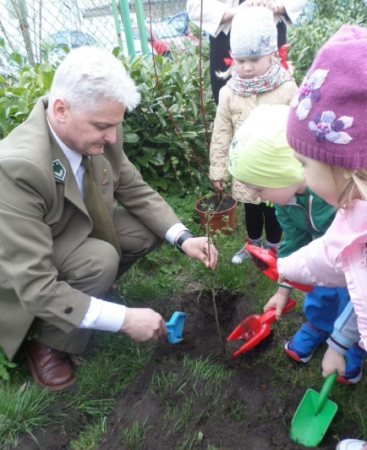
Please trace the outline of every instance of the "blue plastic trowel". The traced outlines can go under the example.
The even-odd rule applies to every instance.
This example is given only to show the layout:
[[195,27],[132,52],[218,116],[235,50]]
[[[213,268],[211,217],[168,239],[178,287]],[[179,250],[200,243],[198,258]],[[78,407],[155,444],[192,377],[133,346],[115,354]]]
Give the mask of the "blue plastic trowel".
[[175,344],[181,342],[183,339],[182,334],[183,336],[183,330],[186,318],[186,313],[175,311],[169,321],[165,323],[167,328],[167,338],[170,343]]

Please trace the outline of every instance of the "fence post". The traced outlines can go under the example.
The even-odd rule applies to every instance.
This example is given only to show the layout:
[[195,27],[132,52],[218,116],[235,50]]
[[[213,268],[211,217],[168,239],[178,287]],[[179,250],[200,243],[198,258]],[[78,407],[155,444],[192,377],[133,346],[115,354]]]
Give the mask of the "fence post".
[[120,0],[120,5],[122,17],[122,19],[124,26],[124,30],[126,38],[127,45],[129,56],[133,58],[135,57],[135,49],[132,29],[130,15],[129,5],[128,0]]
[[112,5],[114,18],[116,31],[118,40],[119,48],[120,46],[120,51],[123,52],[124,48],[123,49],[123,44],[121,34],[121,30],[119,18],[118,13],[118,9],[117,5],[116,0],[112,0]]
[[145,22],[142,0],[135,0],[135,9],[139,31],[141,45],[142,53],[143,55],[147,55],[149,52]]

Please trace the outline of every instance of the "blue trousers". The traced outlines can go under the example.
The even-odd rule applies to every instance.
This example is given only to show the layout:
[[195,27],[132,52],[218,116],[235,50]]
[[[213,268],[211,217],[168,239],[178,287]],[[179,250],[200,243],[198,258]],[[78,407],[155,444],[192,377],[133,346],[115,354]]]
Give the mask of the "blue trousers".
[[333,330],[335,321],[343,311],[345,307],[350,300],[350,297],[347,288],[341,287],[333,288],[314,286],[314,290],[306,294],[304,302],[304,313],[307,321],[319,329],[331,333]]

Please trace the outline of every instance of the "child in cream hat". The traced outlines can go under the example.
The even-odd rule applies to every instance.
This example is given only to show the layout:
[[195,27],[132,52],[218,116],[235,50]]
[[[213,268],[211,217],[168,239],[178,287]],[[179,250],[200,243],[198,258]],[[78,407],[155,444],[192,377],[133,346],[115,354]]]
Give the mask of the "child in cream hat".
[[[237,13],[232,22],[230,42],[233,61],[230,71],[231,77],[225,86],[220,90],[218,107],[214,125],[210,150],[210,176],[216,189],[223,190],[229,177],[228,166],[228,152],[231,141],[235,133],[256,106],[263,104],[289,104],[296,90],[297,86],[290,73],[279,62],[275,56],[277,49],[277,31],[272,12],[267,8],[254,6]],[[282,231],[277,221],[274,208],[270,205],[261,201],[259,197],[253,198],[248,188],[232,176],[232,196],[239,202],[244,203],[246,228],[249,242],[253,245],[262,247],[263,235],[265,229],[265,247],[270,248],[276,253],[280,240]],[[232,262],[236,264],[241,263],[250,256],[244,246],[232,257]]]

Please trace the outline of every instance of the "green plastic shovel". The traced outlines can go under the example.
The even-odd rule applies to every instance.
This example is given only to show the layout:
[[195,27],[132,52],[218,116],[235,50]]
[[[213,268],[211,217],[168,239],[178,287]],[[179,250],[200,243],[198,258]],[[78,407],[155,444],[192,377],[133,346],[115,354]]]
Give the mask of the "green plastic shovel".
[[336,380],[337,372],[327,377],[319,394],[312,389],[308,389],[297,409],[292,421],[290,433],[291,439],[308,447],[314,447],[322,440],[331,422],[337,411],[338,407],[336,403],[328,399],[328,395]]

